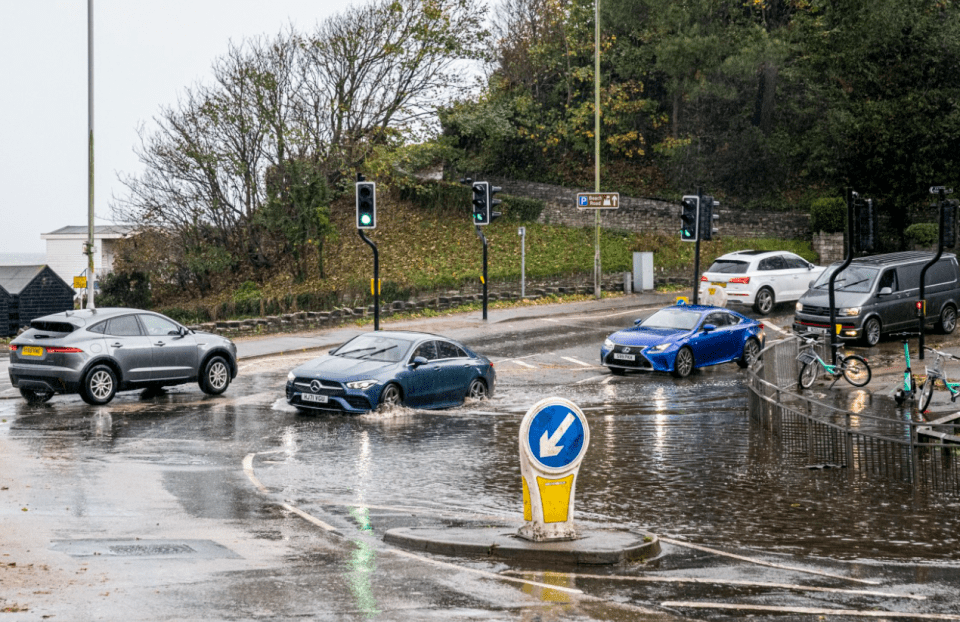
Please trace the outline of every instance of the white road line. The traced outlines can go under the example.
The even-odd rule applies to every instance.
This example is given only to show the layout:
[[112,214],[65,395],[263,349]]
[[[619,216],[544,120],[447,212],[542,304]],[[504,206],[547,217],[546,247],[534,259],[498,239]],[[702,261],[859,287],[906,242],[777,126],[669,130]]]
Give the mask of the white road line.
[[660,541],[680,546],[744,561],[758,565],[766,566],[786,570],[811,574],[860,583],[875,585],[879,585],[881,581],[861,579],[791,566],[777,564],[726,552],[702,546],[661,536]]
[[771,328],[781,334],[787,334],[790,332],[788,331],[770,323],[764,323],[764,328]]
[[281,503],[280,506],[313,524],[320,527],[326,531],[334,533],[338,535],[342,535],[339,531],[330,525],[299,509],[286,503]]
[[247,477],[260,492],[264,493],[268,493],[269,491],[259,480],[255,475],[253,469],[253,460],[256,454],[252,453],[244,457],[242,462],[243,470]]
[[[575,579],[594,579],[606,581],[617,581],[647,583],[681,583],[716,585],[733,585],[737,586],[795,590],[802,591],[874,596],[892,598],[899,598],[917,600],[926,600],[926,596],[910,594],[902,594],[871,590],[852,590],[848,589],[765,582],[713,578],[685,577],[631,576],[570,573],[569,576]],[[517,576],[529,571],[510,571],[503,572],[507,574]]]
[[534,365],[529,364],[519,360],[513,360],[512,362],[522,366],[525,367],[530,368],[532,369],[537,367]]
[[586,367],[593,367],[593,365],[588,363],[586,363],[575,358],[571,357],[562,356],[561,358],[570,362]]
[[614,379],[614,376],[612,375],[608,376],[599,384],[606,384],[610,382]]
[[738,610],[743,611],[789,613],[829,616],[848,616],[886,618],[928,619],[933,620],[960,620],[960,614],[948,614],[899,612],[868,610],[852,610],[772,606],[723,603],[693,602],[687,601],[668,601],[660,603],[665,607],[679,607],[709,609]]
[[595,380],[601,379],[607,377],[604,375],[599,375],[577,381],[573,384],[579,384],[589,382]]

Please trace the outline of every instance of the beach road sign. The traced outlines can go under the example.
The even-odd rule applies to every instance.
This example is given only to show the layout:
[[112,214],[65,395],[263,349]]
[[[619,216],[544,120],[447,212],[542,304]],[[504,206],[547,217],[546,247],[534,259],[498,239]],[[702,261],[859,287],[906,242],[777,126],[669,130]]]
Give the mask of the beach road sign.
[[619,193],[601,192],[593,193],[577,193],[577,205],[578,209],[618,209],[619,205]]
[[584,415],[578,410],[561,403],[546,404],[535,414],[530,422],[526,440],[531,457],[548,469],[562,469],[578,463],[586,449],[586,423]]
[[932,186],[928,189],[930,194],[938,194],[942,190],[946,194],[953,194],[953,188],[948,188],[944,186]]

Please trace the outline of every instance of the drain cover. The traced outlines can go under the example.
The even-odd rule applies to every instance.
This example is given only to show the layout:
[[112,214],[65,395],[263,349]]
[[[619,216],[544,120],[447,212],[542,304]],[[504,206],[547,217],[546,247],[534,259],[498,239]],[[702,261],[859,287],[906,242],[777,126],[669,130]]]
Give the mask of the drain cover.
[[51,549],[76,557],[96,556],[113,557],[185,558],[239,558],[239,556],[224,546],[209,540],[188,540],[90,539],[88,540],[60,540],[51,542]]

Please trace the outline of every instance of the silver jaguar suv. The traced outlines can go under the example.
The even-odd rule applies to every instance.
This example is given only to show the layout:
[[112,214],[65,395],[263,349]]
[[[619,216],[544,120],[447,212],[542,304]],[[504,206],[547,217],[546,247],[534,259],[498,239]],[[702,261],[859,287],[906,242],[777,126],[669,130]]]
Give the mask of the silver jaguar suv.
[[12,383],[27,401],[33,403],[44,403],[56,394],[79,393],[88,404],[101,405],[110,402],[117,391],[168,386],[197,381],[203,393],[214,395],[223,393],[237,373],[236,346],[232,341],[217,335],[191,330],[169,318],[154,312],[123,308],[104,308],[91,310],[68,311],[33,319],[29,328],[10,343],[9,375]]

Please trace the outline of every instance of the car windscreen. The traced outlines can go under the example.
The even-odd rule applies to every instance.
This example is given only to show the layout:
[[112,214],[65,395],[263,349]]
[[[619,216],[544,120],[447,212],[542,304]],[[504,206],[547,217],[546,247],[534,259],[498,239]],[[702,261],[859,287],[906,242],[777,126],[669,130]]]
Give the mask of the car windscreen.
[[705,272],[736,274],[741,274],[746,273],[750,262],[733,260],[717,259]]
[[684,330],[690,330],[694,328],[702,315],[698,312],[674,307],[662,309],[658,311],[642,322],[642,327],[647,328],[658,328]]
[[[834,286],[836,291],[844,291],[862,293],[870,292],[874,280],[879,272],[879,268],[856,265],[850,265],[841,273],[837,275]],[[840,266],[832,266],[823,272],[813,285],[813,289],[828,289],[831,276]]]
[[403,359],[411,345],[411,341],[390,336],[368,334],[356,337],[330,353],[333,355],[348,358],[387,362],[397,362]]

